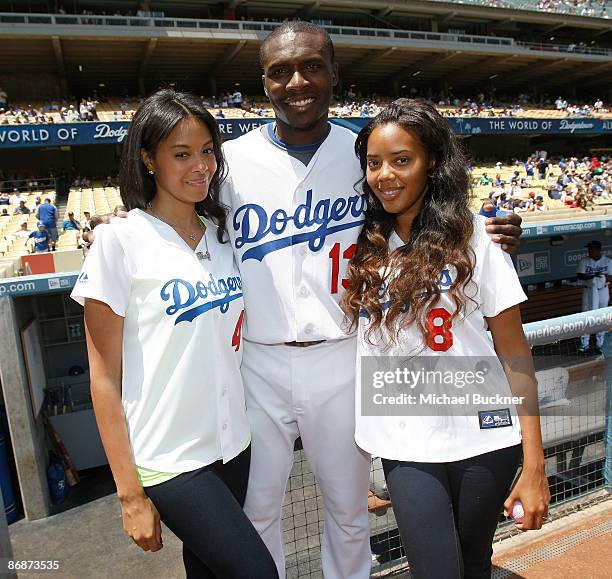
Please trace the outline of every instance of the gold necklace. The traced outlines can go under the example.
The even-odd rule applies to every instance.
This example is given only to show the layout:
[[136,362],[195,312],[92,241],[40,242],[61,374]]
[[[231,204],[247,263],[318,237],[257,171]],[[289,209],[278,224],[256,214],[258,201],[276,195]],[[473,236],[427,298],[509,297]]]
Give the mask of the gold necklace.
[[[171,223],[155,212],[150,203],[148,203],[147,208],[151,215],[176,230],[182,231],[191,241],[196,241],[197,237],[197,234],[189,232],[180,226]],[[196,256],[200,261],[205,260],[210,260],[211,256],[208,248],[208,244],[206,236],[206,226],[195,210],[193,211],[202,230],[206,248],[206,252],[197,251],[195,252]]]

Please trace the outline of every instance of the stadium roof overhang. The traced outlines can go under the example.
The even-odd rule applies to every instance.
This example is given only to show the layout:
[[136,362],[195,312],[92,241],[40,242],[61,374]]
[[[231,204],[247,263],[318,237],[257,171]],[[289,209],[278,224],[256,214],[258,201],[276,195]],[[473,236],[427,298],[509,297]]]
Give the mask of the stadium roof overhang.
[[[325,13],[366,14],[374,18],[384,19],[392,16],[403,17],[413,17],[437,19],[454,19],[495,23],[509,21],[530,24],[539,24],[547,27],[561,25],[573,28],[600,30],[611,30],[610,22],[600,18],[532,10],[523,10],[453,2],[418,0],[404,0],[392,2],[385,0],[221,0],[174,0],[170,1],[150,1],[151,10],[172,11],[182,10],[192,12],[196,12],[206,6],[217,6],[221,4],[229,8],[245,7],[251,10],[259,10],[271,15],[292,13],[297,17],[307,18],[314,13],[321,14]],[[118,9],[131,3],[116,0],[107,3]],[[88,0],[79,0],[79,5],[87,6]],[[95,0],[90,0],[92,6],[100,3]]]
[[[196,29],[66,25],[62,26],[24,25],[1,25],[0,30],[0,51],[3,55],[3,74],[54,74],[65,78],[73,91],[90,91],[100,83],[133,89],[138,78],[144,78],[150,88],[162,82],[175,82],[180,86],[210,94],[207,79],[213,76],[220,91],[228,90],[239,83],[245,93],[262,94],[257,52],[266,32],[253,30],[202,30]],[[526,49],[516,45],[470,44],[440,40],[351,36],[339,34],[333,36],[344,85],[353,84],[365,92],[392,94],[400,88],[440,88],[452,86],[455,90],[475,93],[494,84],[498,91],[525,90],[535,85],[542,92],[553,92],[574,85],[595,90],[607,90],[611,76],[612,58],[608,56]]]

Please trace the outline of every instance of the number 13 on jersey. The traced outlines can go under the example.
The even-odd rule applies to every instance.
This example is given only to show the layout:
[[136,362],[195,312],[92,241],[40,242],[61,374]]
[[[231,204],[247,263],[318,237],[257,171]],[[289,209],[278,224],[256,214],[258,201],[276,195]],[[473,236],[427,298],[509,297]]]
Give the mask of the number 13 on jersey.
[[331,276],[331,294],[338,294],[340,282],[345,289],[348,287],[348,280],[344,278],[340,279],[340,273],[345,274],[348,263],[355,253],[356,249],[356,244],[351,245],[341,252],[341,248],[340,243],[335,243],[329,253],[329,257],[332,261]]

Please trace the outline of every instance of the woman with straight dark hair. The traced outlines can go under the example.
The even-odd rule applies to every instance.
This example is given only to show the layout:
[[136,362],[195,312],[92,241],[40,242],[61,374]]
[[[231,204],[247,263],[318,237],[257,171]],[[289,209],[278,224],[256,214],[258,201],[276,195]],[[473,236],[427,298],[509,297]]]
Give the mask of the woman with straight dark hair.
[[[490,578],[491,572],[491,542],[502,508],[515,514],[518,529],[540,529],[550,500],[540,430],[535,377],[530,349],[523,333],[518,304],[526,299],[510,259],[485,231],[484,217],[474,216],[469,208],[469,184],[465,158],[446,120],[425,101],[399,99],[383,111],[360,132],[355,147],[364,175],[363,186],[369,206],[349,270],[348,287],[342,304],[358,334],[356,442],[363,450],[381,458],[390,496],[412,575],[416,579]],[[523,458],[522,471],[511,491],[521,454]],[[398,376],[411,379],[388,382],[388,376]]]
[[226,214],[218,196],[225,169],[218,126],[195,96],[163,89],[145,100],[135,115],[124,146],[120,177],[122,199],[128,210],[127,217],[96,227],[96,237],[71,296],[84,306],[93,404],[100,433],[117,488],[125,531],[145,552],[162,549],[160,518],[183,543],[183,559],[188,578],[275,578],[278,574],[271,556],[243,511],[250,465],[250,436],[240,372],[243,310],[242,286],[230,244],[224,243]]

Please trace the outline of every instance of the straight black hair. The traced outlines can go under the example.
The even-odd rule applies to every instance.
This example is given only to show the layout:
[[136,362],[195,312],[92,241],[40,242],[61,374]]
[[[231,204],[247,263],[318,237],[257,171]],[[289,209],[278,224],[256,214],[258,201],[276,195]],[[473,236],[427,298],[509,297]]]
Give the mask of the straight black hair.
[[218,227],[217,236],[220,242],[224,242],[226,229],[227,208],[219,201],[219,194],[221,185],[226,176],[226,166],[222,152],[222,139],[217,123],[195,95],[170,89],[161,89],[146,98],[134,115],[123,147],[119,177],[120,192],[124,204],[128,210],[136,208],[145,210],[156,194],[156,187],[154,175],[149,174],[141,155],[143,149],[152,157],[158,146],[174,129],[183,120],[193,116],[208,128],[212,137],[214,154],[217,162],[217,169],[210,182],[207,197],[201,202],[197,202],[195,208],[197,213],[213,220]]

